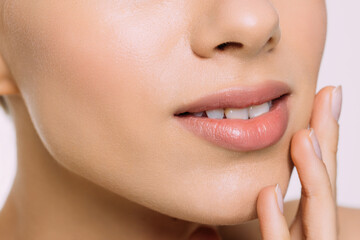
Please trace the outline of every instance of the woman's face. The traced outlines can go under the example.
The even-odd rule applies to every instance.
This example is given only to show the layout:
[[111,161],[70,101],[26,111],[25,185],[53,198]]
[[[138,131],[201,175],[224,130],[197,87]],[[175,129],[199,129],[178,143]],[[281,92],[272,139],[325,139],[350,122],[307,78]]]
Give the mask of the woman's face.
[[[126,198],[160,212],[182,219],[211,224],[235,224],[255,217],[255,205],[258,193],[265,186],[278,183],[286,191],[292,167],[289,155],[289,146],[292,135],[298,130],[308,126],[326,34],[326,13],[324,0],[228,0],[224,1],[206,0],[156,0],[100,0],[66,1],[44,0],[29,1],[23,0],[4,0],[1,52],[20,90],[34,125],[45,146],[55,160],[72,171]],[[274,80],[287,84],[292,91],[288,99],[288,123],[285,132],[277,142],[261,149],[242,151],[226,148],[205,140],[184,127],[174,115],[176,111],[201,98],[220,90],[235,86],[259,86],[269,80]],[[231,43],[221,50],[218,46],[226,42]]]

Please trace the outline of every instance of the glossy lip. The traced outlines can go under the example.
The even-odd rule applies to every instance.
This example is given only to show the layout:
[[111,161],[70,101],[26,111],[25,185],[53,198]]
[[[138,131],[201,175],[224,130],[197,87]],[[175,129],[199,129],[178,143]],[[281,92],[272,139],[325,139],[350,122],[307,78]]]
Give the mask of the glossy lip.
[[253,105],[258,105],[269,101],[277,98],[283,95],[291,93],[290,87],[286,84],[281,81],[267,81],[261,84],[253,86],[237,86],[218,91],[213,94],[205,96],[198,100],[185,106],[180,107],[175,113],[174,115],[177,115],[181,113],[188,112],[192,113],[221,108],[244,108],[249,107]]
[[220,108],[233,107],[242,108],[260,104],[268,101],[273,100],[273,104],[269,112],[249,120],[237,119],[212,119],[205,117],[196,117],[191,115],[175,116],[179,123],[194,134],[217,145],[231,150],[240,151],[247,151],[258,150],[272,145],[279,141],[286,131],[288,123],[288,100],[291,92],[289,87],[285,84],[280,82],[270,81],[258,87],[244,88],[233,88],[229,90],[221,91],[201,99],[185,107],[179,109],[178,113],[187,112],[199,112],[212,109]]

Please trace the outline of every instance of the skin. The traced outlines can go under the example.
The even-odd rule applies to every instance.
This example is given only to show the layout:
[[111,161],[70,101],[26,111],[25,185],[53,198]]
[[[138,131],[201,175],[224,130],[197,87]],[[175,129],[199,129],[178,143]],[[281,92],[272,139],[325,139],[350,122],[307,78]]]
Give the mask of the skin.
[[[293,164],[303,168],[300,178],[310,169],[310,161],[302,161],[312,149],[306,144],[309,124],[314,125],[321,147],[331,145],[323,155],[335,167],[338,126],[335,120],[329,123],[333,136],[327,136],[316,114],[326,118],[325,109],[329,109],[330,86],[315,102],[315,89],[326,36],[326,10],[324,0],[304,1],[265,0],[129,1],[66,1],[44,0],[31,1],[19,0],[1,0],[0,47],[0,95],[4,95],[16,128],[18,156],[18,170],[12,191],[0,216],[0,236],[9,239],[69,239],[73,238],[94,239],[118,239],[120,235],[132,239],[185,239],[199,225],[233,225],[217,229],[224,239],[246,235],[246,231],[235,233],[242,223],[259,217],[261,233],[265,239],[279,239],[268,229],[283,233],[285,239],[290,235],[284,218],[274,201],[274,185],[279,183],[282,193],[286,193]],[[292,89],[289,104],[289,124],[284,136],[275,145],[254,152],[237,152],[221,148],[196,137],[177,125],[172,115],[180,107],[212,92],[235,85],[249,86],[261,83],[268,79],[274,79],[287,83]],[[328,226],[336,226],[335,201],[331,196],[332,188],[328,187],[325,199],[329,204],[313,213],[314,205],[300,209],[306,214],[312,214],[309,219],[329,211]],[[306,233],[316,231],[317,227],[300,217],[292,230],[302,226],[310,226]],[[322,183],[326,185],[327,167],[323,166]],[[216,47],[226,42],[236,43],[221,50]],[[264,227],[270,217],[277,226]],[[336,179],[334,174],[328,184],[333,184]],[[323,226],[320,233],[329,232]],[[301,235],[302,231],[290,233]],[[338,233],[334,229],[332,238]]]

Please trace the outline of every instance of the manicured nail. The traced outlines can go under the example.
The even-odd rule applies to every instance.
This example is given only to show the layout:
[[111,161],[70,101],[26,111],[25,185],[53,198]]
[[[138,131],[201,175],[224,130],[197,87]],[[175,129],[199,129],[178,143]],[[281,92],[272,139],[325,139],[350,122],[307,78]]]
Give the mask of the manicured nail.
[[336,121],[338,121],[340,116],[342,104],[342,87],[343,86],[339,85],[332,91],[332,114]]
[[316,154],[319,159],[322,159],[322,156],[320,146],[316,136],[315,132],[313,128],[310,128],[311,131],[310,132],[309,136],[310,136],[313,147]]
[[282,214],[283,212],[283,198],[281,190],[279,186],[279,184],[277,184],[275,190],[276,195],[277,199],[277,201],[279,208]]

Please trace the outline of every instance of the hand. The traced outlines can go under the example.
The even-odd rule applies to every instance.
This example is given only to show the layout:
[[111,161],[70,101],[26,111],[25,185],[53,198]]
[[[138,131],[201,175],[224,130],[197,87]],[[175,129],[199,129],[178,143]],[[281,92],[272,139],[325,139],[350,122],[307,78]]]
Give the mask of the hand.
[[337,239],[338,233],[337,215],[336,192],[336,159],[339,131],[339,126],[337,121],[341,110],[341,85],[333,93],[334,87],[325,87],[316,95],[310,123],[310,129],[305,129],[301,130],[294,135],[291,142],[291,157],[298,173],[302,187],[301,196],[298,210],[295,218],[289,229],[286,220],[282,213],[283,201],[280,188],[277,186],[270,186],[265,188],[260,192],[257,203],[257,208],[262,238],[266,240],[301,239],[331,240]]

